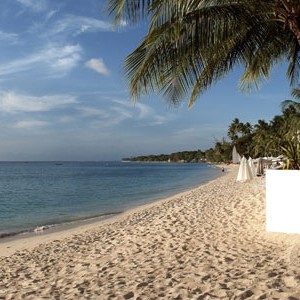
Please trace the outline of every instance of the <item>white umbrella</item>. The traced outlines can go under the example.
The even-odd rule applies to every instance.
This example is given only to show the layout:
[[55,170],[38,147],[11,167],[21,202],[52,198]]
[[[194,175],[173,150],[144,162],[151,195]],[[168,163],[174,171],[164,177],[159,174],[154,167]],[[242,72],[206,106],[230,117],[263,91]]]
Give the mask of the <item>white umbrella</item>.
[[252,174],[255,178],[256,174],[255,167],[253,161],[254,160],[250,157],[249,156],[248,163],[252,172]]
[[244,155],[241,161],[238,173],[237,180],[238,181],[245,181],[253,179],[253,175],[250,167],[246,158],[245,159]]
[[236,164],[240,163],[241,159],[241,158],[237,151],[235,146],[234,145],[232,152],[232,160],[234,164]]

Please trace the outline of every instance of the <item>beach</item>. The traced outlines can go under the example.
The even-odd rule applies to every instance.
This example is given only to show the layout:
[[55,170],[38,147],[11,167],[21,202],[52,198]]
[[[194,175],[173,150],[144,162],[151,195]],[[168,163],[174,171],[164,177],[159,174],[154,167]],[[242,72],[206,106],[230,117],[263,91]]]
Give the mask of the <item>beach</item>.
[[219,178],[197,188],[151,204],[136,208],[105,221],[54,233],[9,241],[0,243],[0,299],[292,299],[300,299],[300,234],[269,233],[265,231],[265,193],[264,178],[260,177],[246,183],[236,182],[238,166],[225,166],[225,171]]

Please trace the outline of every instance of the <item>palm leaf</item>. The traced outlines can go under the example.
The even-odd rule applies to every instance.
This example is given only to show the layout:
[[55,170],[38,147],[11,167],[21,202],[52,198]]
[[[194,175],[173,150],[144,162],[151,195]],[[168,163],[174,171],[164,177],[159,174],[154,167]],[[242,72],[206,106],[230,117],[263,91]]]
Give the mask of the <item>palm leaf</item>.
[[285,1],[279,0],[168,0],[109,0],[108,11],[117,21],[124,20],[134,24],[143,18],[150,18],[149,30],[147,35],[138,47],[125,59],[125,74],[129,82],[132,98],[136,100],[146,94],[157,92],[163,95],[170,103],[177,104],[189,97],[189,108],[193,105],[199,95],[205,91],[214,83],[220,80],[237,66],[241,66],[245,69],[241,81],[241,88],[246,88],[250,91],[253,85],[257,87],[260,82],[268,78],[274,65],[287,58],[289,62],[287,74],[292,86],[298,83],[300,70],[299,43],[294,33],[287,27],[285,22],[291,10],[298,7],[298,2],[293,0]]

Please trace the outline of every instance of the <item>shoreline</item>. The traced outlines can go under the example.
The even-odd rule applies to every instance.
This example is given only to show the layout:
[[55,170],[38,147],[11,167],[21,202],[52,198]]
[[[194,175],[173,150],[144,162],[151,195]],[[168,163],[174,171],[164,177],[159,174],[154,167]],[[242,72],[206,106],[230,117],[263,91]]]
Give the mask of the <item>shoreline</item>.
[[[25,231],[19,234],[18,233],[10,236],[0,237],[0,258],[11,255],[17,251],[31,249],[43,243],[59,239],[63,239],[72,235],[86,231],[94,228],[100,226],[112,223],[117,221],[141,210],[149,209],[166,201],[172,200],[174,198],[183,196],[188,193],[189,193],[198,188],[214,181],[221,177],[224,173],[215,178],[207,181],[208,182],[201,183],[196,187],[162,198],[155,199],[148,203],[135,206],[123,211],[115,213],[111,213],[104,216],[95,217],[59,224],[51,225],[45,230],[35,232],[33,231]],[[223,166],[211,164],[213,167],[220,168]],[[227,172],[231,170],[230,166],[227,165]]]
[[[6,248],[11,254],[0,258],[0,298],[7,299],[23,298],[100,299],[148,299],[152,298],[173,299],[285,299],[292,297],[299,300],[300,290],[299,268],[300,264],[300,235],[269,233],[265,232],[265,195],[263,177],[244,183],[236,182],[237,166],[224,166],[228,171],[218,178],[194,189],[176,195],[129,211],[103,222],[74,229],[70,231],[42,237],[37,241],[26,239],[22,240],[23,248]],[[11,243],[5,246],[17,247]]]
[[53,232],[57,232],[72,228],[76,228],[87,224],[99,222],[103,220],[111,218],[115,216],[123,213],[123,211],[116,212],[112,212],[100,215],[97,215],[84,218],[79,218],[72,221],[68,221],[59,223],[46,224],[20,231],[10,232],[6,232],[0,233],[0,245],[8,239],[16,239],[29,237],[41,235]]
[[[59,231],[73,227],[78,227],[87,223],[92,223],[109,218],[113,215],[122,213],[133,208],[145,205],[149,203],[153,203],[162,199],[171,197],[182,192],[188,191],[217,178],[221,174],[216,174],[219,172],[214,172],[206,178],[201,179],[197,178],[192,178],[192,181],[182,184],[171,189],[167,185],[167,188],[156,189],[158,192],[139,194],[134,201],[125,202],[118,207],[116,206],[108,207],[103,209],[100,202],[100,207],[98,210],[90,211],[73,212],[71,211],[62,217],[58,214],[53,216],[49,214],[42,218],[36,220],[36,222],[27,222],[25,221],[31,218],[24,219],[25,223],[9,224],[8,222],[1,226],[0,235],[0,244],[7,239],[13,239],[24,238],[27,236],[33,236],[36,234],[42,234],[53,231]],[[123,199],[121,195],[119,199]]]
[[[159,197],[155,197],[145,203],[141,204],[136,204],[132,206],[128,206],[128,208],[123,211],[114,211],[96,216],[92,216],[84,218],[76,219],[76,220],[59,223],[46,224],[16,232],[8,232],[0,233],[0,258],[3,251],[1,245],[20,240],[31,239],[38,239],[43,238],[44,235],[53,235],[62,232],[67,231],[67,232],[79,229],[86,226],[89,228],[95,224],[101,224],[112,219],[117,218],[125,214],[129,214],[134,211],[152,206],[152,204],[158,204],[159,202],[167,200],[193,190],[199,187],[217,179],[224,174],[220,174],[213,178],[205,180],[197,184],[194,183],[194,186],[189,188],[185,189],[178,190],[175,194],[167,192],[163,196]],[[210,166],[217,168],[221,168],[218,164],[210,164]]]

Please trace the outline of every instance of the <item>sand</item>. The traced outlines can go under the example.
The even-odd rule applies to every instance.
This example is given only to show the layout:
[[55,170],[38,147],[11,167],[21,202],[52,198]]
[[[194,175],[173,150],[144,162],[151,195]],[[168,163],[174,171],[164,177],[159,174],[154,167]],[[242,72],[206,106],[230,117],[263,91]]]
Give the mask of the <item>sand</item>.
[[250,182],[244,183],[236,182],[237,167],[228,167],[220,178],[195,189],[145,207],[141,207],[111,220],[55,234],[0,244],[0,299],[291,299],[300,299],[300,236],[265,232],[265,195],[264,178],[256,178]]

